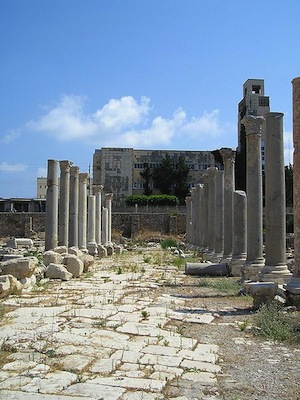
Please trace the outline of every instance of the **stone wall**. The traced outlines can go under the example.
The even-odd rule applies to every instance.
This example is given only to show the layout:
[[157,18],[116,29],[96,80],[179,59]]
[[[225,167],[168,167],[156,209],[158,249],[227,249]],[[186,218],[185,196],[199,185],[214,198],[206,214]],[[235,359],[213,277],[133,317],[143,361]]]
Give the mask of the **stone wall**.
[[[112,229],[118,231],[123,235],[130,237],[135,237],[139,230],[144,230],[157,231],[168,234],[185,233],[185,221],[186,217],[185,213],[153,213],[120,212],[116,213],[112,212]],[[0,237],[29,237],[32,231],[40,233],[45,231],[45,213],[0,213]]]

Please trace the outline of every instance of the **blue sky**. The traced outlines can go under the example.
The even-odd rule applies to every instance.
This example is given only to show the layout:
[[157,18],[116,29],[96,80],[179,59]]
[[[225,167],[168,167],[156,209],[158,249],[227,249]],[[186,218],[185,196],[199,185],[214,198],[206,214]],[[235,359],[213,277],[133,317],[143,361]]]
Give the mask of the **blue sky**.
[[265,95],[270,96],[271,111],[284,112],[286,163],[293,160],[287,151],[292,150],[292,91],[291,80],[300,75],[300,2],[296,0],[255,0],[251,2],[236,0],[0,0],[0,197],[36,197],[36,177],[46,175],[47,159],[69,159],[84,172],[89,170],[95,149],[108,146],[159,149],[206,150],[237,146],[237,105],[242,97],[242,85],[249,78],[265,79]]

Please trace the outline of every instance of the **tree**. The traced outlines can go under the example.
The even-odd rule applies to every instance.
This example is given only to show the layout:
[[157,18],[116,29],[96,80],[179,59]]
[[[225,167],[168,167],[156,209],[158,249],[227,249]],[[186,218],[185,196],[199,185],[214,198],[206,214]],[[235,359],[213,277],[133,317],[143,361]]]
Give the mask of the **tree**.
[[151,168],[147,162],[145,162],[144,165],[144,170],[141,172],[140,173],[141,177],[145,180],[144,191],[144,195],[148,196],[152,194],[152,190],[150,188],[150,180],[152,176]]
[[175,184],[174,195],[178,197],[180,204],[185,204],[185,199],[189,192],[189,188],[187,182],[187,178],[189,173],[189,169],[187,165],[185,163],[185,159],[183,155],[180,155],[174,174],[175,180]]
[[154,168],[152,175],[155,186],[159,189],[162,194],[171,194],[172,190],[172,186],[174,183],[174,167],[172,163],[170,155],[166,152],[164,158],[162,158],[160,165]]

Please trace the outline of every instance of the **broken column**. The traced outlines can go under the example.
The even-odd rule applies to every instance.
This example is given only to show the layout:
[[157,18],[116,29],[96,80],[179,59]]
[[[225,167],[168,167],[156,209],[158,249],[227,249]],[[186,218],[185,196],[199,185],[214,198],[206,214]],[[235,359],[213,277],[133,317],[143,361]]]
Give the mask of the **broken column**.
[[58,243],[58,195],[59,191],[58,180],[58,160],[48,160],[47,173],[47,186],[46,201],[45,240],[45,250],[49,250],[55,248]]
[[201,217],[202,224],[201,222],[202,238],[201,245],[203,250],[207,250],[208,246],[208,194],[208,174],[206,173],[202,175],[203,183],[203,189],[201,207]]
[[191,239],[192,223],[192,214],[191,209],[192,205],[191,203],[192,201],[191,196],[187,196],[185,200],[186,204],[186,242],[187,244],[191,244],[192,238]]
[[293,202],[294,224],[294,266],[293,275],[286,287],[287,298],[289,303],[300,309],[300,76],[292,80],[293,90],[293,141],[294,145],[293,164]]
[[71,166],[70,171],[70,198],[69,221],[69,247],[75,246],[73,247],[78,247],[78,215],[79,193],[79,166]]
[[102,203],[102,196],[103,186],[101,185],[93,185],[93,192],[96,197],[96,205],[95,230],[95,238],[98,245],[102,244],[101,243],[101,231]]
[[95,237],[96,229],[95,231],[96,207],[96,198],[94,195],[90,195],[89,197],[88,195],[88,240],[87,247],[89,254],[95,256],[97,253],[97,245]]
[[229,266],[230,264],[231,275],[236,276],[241,276],[241,266],[245,263],[247,255],[247,197],[245,191],[235,191],[233,194],[233,251],[231,260]]
[[105,206],[102,210],[102,243],[105,247],[108,246],[108,210]]
[[79,194],[78,217],[78,245],[81,250],[87,251],[87,189],[88,173],[79,173]]
[[59,245],[68,247],[69,241],[69,204],[70,182],[70,170],[71,162],[67,160],[59,161],[60,171],[60,178],[59,191],[60,195],[59,202]]
[[237,153],[230,148],[221,148],[220,153],[222,157],[224,166],[224,208],[225,212],[224,217],[224,231],[227,233],[224,237],[224,250],[223,261],[230,261],[232,256],[233,248],[233,193],[235,189],[235,178],[234,174],[235,166],[235,154]]
[[285,184],[284,152],[283,135],[283,113],[270,112],[265,114],[266,124],[265,159],[265,248],[266,258],[265,265],[259,275],[259,280],[264,281],[274,281],[280,284],[288,282],[292,275],[286,264],[286,207]]
[[258,280],[258,275],[264,265],[263,248],[263,216],[262,193],[262,174],[261,151],[261,132],[264,121],[264,117],[260,116],[254,116],[250,115],[243,118],[242,123],[244,124],[246,132],[246,179],[247,207],[247,258],[245,263],[242,267],[242,280]]
[[215,262],[220,262],[223,257],[224,247],[224,171],[216,171],[216,180],[215,191],[216,189],[215,198],[215,252],[212,261]]
[[208,237],[209,235],[208,242],[208,254],[207,254],[209,258],[213,257],[215,250],[215,202],[216,198],[215,194],[216,176],[217,168],[215,167],[211,167],[207,169],[209,177],[208,180]]
[[112,207],[112,202],[113,194],[111,193],[107,193],[105,196],[106,203],[106,207],[108,211],[108,234],[107,241],[109,246],[112,246]]

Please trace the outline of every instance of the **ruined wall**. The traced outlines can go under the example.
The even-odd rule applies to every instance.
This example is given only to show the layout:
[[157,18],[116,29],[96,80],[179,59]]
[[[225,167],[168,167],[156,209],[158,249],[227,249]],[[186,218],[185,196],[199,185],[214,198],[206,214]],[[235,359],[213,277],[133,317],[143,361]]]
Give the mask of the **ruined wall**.
[[[174,214],[166,213],[135,213],[131,212],[127,213],[120,213],[112,213],[112,229],[118,231],[123,235],[129,237],[134,237],[138,232],[140,230],[144,229],[152,231],[157,231],[168,234],[185,233],[185,213]],[[32,231],[40,233],[45,231],[45,213],[0,213],[0,237],[30,237],[32,232]]]

